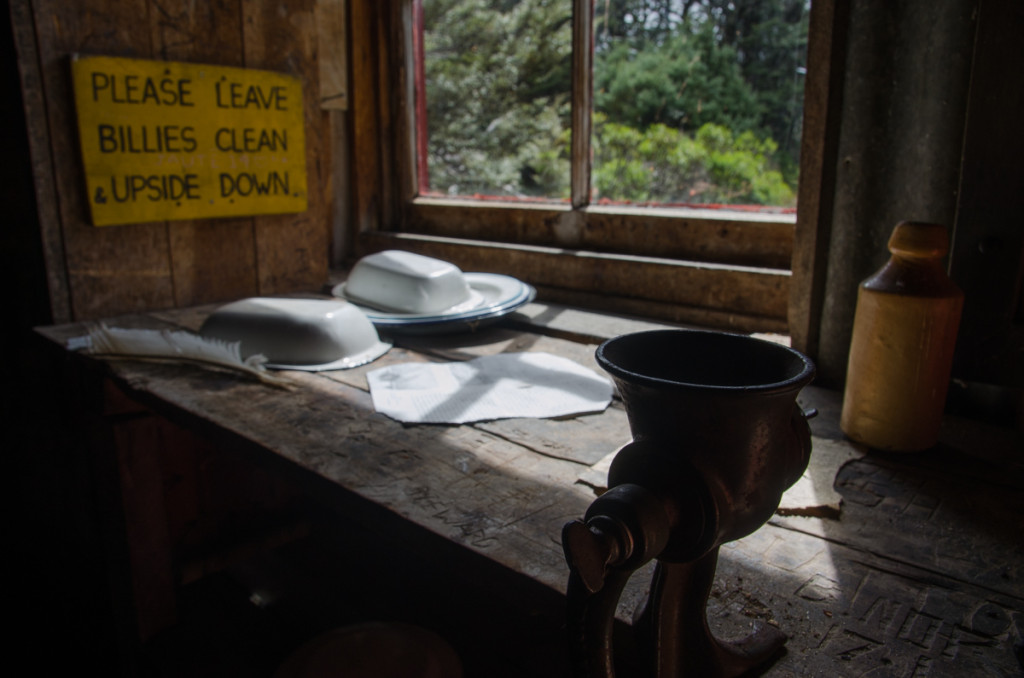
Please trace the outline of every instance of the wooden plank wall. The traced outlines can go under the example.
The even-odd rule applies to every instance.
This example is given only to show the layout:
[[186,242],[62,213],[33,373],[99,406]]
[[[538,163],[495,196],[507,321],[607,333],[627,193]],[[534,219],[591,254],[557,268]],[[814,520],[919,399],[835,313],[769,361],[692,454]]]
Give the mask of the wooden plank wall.
[[[42,235],[46,254],[54,321],[94,319],[127,312],[227,301],[246,296],[318,289],[327,280],[331,221],[330,174],[330,119],[320,106],[316,0],[222,0],[196,3],[190,0],[10,0],[11,13],[24,90]],[[76,53],[193,62],[264,69],[291,74],[303,81],[309,206],[302,214],[169,222],[96,228],[90,224],[79,156],[70,79],[70,54]]]

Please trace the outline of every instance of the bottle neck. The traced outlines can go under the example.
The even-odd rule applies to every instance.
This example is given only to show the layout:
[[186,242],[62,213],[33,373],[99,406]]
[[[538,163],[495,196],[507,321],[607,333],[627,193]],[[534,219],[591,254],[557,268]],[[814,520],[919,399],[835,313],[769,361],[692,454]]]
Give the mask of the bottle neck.
[[958,287],[950,280],[944,268],[941,257],[901,256],[895,252],[890,260],[878,271],[861,284],[864,289],[876,292],[927,297],[947,297],[958,296],[962,294]]

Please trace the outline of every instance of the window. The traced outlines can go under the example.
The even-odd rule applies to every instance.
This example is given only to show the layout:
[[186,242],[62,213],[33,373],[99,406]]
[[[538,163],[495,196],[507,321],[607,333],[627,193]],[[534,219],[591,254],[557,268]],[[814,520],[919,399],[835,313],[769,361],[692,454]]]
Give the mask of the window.
[[[592,82],[612,49],[609,32],[596,37],[594,27],[607,29],[609,16],[595,17],[593,0],[535,0],[533,12],[520,17],[523,27],[550,29],[539,48],[560,56],[564,72],[539,72],[562,105],[540,110],[490,111],[491,146],[473,150],[476,159],[494,163],[493,171],[458,177],[436,160],[445,150],[429,149],[427,68],[421,57],[428,48],[458,50],[450,35],[424,33],[420,29],[438,18],[430,12],[460,12],[463,29],[484,31],[471,22],[488,18],[484,9],[513,9],[527,0],[395,0],[383,3],[352,0],[354,161],[352,167],[359,254],[392,246],[449,259],[464,269],[509,273],[533,283],[545,299],[687,323],[749,331],[786,332],[795,223],[793,204],[776,209],[694,206],[682,195],[656,198],[653,205],[643,185],[631,193],[613,194],[617,181],[606,158],[592,143],[591,131],[603,124],[616,100]],[[560,150],[549,139],[540,145],[551,166],[508,163],[521,148],[502,148],[501,130],[515,118],[536,122],[546,115],[572,130]],[[466,97],[487,95],[482,90],[472,94],[451,91],[434,105],[471,108]],[[698,5],[717,9],[732,3],[662,1],[631,3],[677,9]],[[634,14],[628,21],[682,21],[655,14],[644,17]],[[543,186],[536,194],[508,184],[523,177],[530,186]],[[799,105],[791,103],[787,125],[799,124]],[[606,13],[625,3],[602,0],[596,4]],[[536,10],[562,13],[567,19],[561,24]],[[500,58],[502,45],[485,45],[481,47]],[[562,164],[569,177],[550,180]],[[794,66],[788,76],[795,81],[803,75]],[[805,10],[807,3],[778,1]],[[603,173],[611,182],[591,181]]]

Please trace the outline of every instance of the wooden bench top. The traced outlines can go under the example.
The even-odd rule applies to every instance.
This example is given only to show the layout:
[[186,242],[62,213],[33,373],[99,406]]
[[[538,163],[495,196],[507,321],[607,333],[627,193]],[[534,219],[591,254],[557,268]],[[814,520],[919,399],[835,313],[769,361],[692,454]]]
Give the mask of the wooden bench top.
[[[742,634],[755,622],[779,625],[790,637],[786,654],[766,674],[773,676],[859,676],[886,665],[893,675],[1020,675],[1018,652],[1024,633],[1024,485],[1019,433],[963,422],[952,422],[939,448],[922,455],[883,455],[854,448],[837,433],[838,394],[809,386],[800,401],[822,412],[813,422],[819,491],[838,493],[837,512],[786,510],[753,535],[723,547],[709,609],[709,622],[725,636]],[[500,323],[469,334],[398,338],[388,354],[369,365],[349,370],[317,373],[285,372],[296,386],[288,391],[242,377],[187,366],[71,356],[75,368],[111,379],[129,398],[217,443],[252,452],[304,481],[314,494],[344,506],[378,506],[384,518],[426,530],[555,592],[564,592],[568,573],[559,540],[563,524],[582,515],[596,495],[594,467],[630,438],[625,413],[617,400],[603,413],[558,420],[510,419],[463,425],[404,425],[374,411],[366,380],[367,371],[402,362],[461,360],[504,352],[545,351],[598,370],[593,351],[602,339],[660,325],[544,304],[530,304]],[[111,319],[110,326],[197,329],[213,306]],[[645,592],[647,570],[640,571],[622,599],[618,617],[628,621]],[[38,329],[57,349],[86,332],[83,324]]]

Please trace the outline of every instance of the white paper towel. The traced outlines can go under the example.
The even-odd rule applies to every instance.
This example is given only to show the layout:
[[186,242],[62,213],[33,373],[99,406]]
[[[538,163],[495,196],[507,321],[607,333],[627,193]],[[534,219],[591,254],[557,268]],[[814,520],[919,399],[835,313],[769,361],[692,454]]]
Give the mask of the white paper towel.
[[367,375],[374,406],[381,413],[406,423],[461,423],[519,417],[547,418],[603,411],[610,404],[613,388],[610,380],[570,360],[542,352],[502,354],[453,363],[408,363],[390,366],[371,371]]

